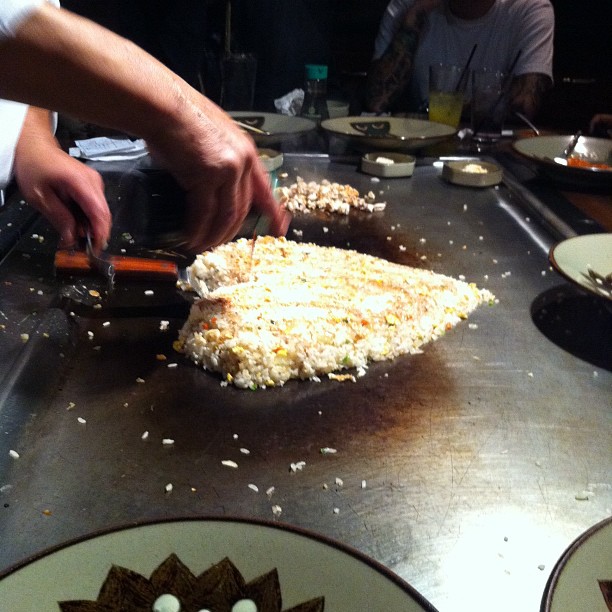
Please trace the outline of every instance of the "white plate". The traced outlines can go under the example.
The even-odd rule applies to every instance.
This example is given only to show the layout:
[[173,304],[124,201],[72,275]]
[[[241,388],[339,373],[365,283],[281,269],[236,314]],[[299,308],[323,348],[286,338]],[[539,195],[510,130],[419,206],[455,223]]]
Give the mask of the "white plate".
[[[561,155],[571,139],[572,135],[532,137],[518,140],[513,143],[514,149],[520,154],[536,163],[541,170],[554,179],[572,186],[577,186],[581,185],[606,187],[612,185],[612,165],[609,170],[605,170],[567,166],[555,162],[554,157]],[[612,139],[581,136],[574,150],[574,155],[592,162],[612,164]]]
[[576,539],[564,553],[555,566],[547,584],[542,602],[542,612],[608,612],[608,608],[598,581],[603,580],[612,581],[612,516],[592,527]]
[[112,564],[134,570],[147,578],[158,565],[173,552],[196,575],[227,556],[248,581],[277,567],[284,609],[318,596],[325,596],[325,610],[331,612],[378,611],[435,612],[435,608],[405,582],[380,564],[356,551],[326,538],[287,525],[227,518],[177,519],[108,531],[52,550],[0,576],[0,599],[3,611],[20,612],[58,610],[57,602],[76,599],[95,600]]
[[[457,130],[451,126],[425,120],[411,118],[395,117],[351,116],[325,120],[321,124],[323,129],[337,136],[349,139],[359,146],[381,150],[414,150],[429,145],[446,140],[454,136]],[[359,129],[355,128],[356,124]]]
[[549,258],[554,268],[568,280],[597,296],[612,300],[612,293],[596,283],[589,275],[589,267],[596,272],[604,276],[612,273],[612,233],[598,233],[570,238],[559,243],[550,249]]

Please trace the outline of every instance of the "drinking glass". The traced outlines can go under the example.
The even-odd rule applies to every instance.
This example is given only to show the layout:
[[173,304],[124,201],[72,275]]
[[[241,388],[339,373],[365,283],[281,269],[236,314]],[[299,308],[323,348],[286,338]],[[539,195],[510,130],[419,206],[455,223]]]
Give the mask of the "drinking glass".
[[429,67],[429,120],[458,128],[464,103],[464,86],[461,78],[463,70],[459,66],[444,64],[434,64]]
[[481,142],[495,142],[501,138],[508,102],[508,94],[504,91],[505,81],[505,76],[502,72],[486,69],[473,71],[472,76],[471,124],[474,140]]

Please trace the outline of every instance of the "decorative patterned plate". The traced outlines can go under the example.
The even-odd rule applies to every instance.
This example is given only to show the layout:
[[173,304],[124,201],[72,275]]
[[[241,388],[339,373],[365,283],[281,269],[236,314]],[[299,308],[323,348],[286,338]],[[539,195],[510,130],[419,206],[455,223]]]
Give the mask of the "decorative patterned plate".
[[435,608],[407,583],[380,564],[355,550],[322,536],[293,527],[276,523],[224,518],[202,518],[198,519],[175,519],[110,530],[57,547],[0,574],[0,598],[2,609],[14,612],[31,612],[35,610],[57,610],[59,601],[96,599],[112,565],[124,567],[147,577],[171,554],[175,553],[194,574],[199,574],[227,556],[247,581],[277,568],[284,609],[320,596],[325,597],[325,609],[331,612],[375,611],[435,612]]
[[306,118],[294,116],[287,116],[282,114],[253,111],[229,111],[228,113],[232,118],[253,129],[245,129],[259,147],[268,147],[294,138],[298,138],[316,128],[316,123]]
[[323,129],[332,134],[352,141],[357,147],[380,150],[394,150],[411,151],[452,138],[458,131],[454,128],[443,124],[420,119],[396,117],[349,116],[325,120],[321,125]]

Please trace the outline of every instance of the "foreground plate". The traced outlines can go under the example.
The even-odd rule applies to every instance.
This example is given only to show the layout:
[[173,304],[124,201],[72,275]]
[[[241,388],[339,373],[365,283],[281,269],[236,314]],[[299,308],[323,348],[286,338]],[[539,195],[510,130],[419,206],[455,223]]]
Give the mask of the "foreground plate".
[[600,275],[605,276],[612,273],[612,233],[602,233],[575,237],[563,241],[551,248],[549,255],[549,259],[556,270],[573,283],[595,295],[612,300],[612,292],[608,286],[597,283],[589,273],[589,268]]
[[318,596],[325,596],[325,609],[334,612],[362,610],[386,612],[397,610],[408,612],[435,612],[435,608],[405,582],[381,565],[358,552],[331,540],[296,528],[270,523],[231,519],[212,518],[171,520],[110,531],[54,549],[0,576],[0,599],[4,610],[15,612],[31,612],[35,610],[58,610],[57,601],[80,599],[95,600],[112,564],[133,570],[148,578],[153,570],[174,551],[195,575],[228,556],[247,581],[275,568],[278,570],[284,609]]
[[376,149],[399,150],[413,150],[451,138],[456,132],[455,128],[442,124],[425,120],[410,118],[353,116],[324,120],[321,125],[324,130],[336,135],[353,141],[357,146]]
[[267,134],[261,134],[254,131],[247,131],[254,140],[258,146],[266,147],[293,138],[298,137],[316,128],[316,123],[308,119],[301,117],[294,117],[273,113],[269,113],[253,111],[230,111],[229,114],[233,118],[254,128],[269,133]]
[[574,612],[578,610],[593,612],[606,612],[610,609],[606,604],[599,581],[612,581],[612,516],[591,528],[581,535],[569,546],[555,566],[547,584],[541,606],[542,612]]
[[[561,155],[571,139],[571,134],[561,136],[544,136],[521,139],[513,143],[513,147],[517,152],[533,161],[548,175],[552,178],[568,184],[595,186],[603,186],[612,185],[612,165],[609,171],[595,168],[585,168],[566,166],[556,163],[553,158]],[[585,136],[581,136],[574,151],[575,155],[591,162],[612,164],[612,145],[612,140]]]

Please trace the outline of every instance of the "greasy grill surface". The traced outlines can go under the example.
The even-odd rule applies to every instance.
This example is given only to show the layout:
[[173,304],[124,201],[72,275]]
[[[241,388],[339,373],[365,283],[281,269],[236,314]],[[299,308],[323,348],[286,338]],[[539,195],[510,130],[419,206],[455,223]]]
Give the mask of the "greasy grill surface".
[[[412,179],[373,181],[350,165],[294,156],[284,162],[289,182],[299,176],[348,182],[363,192],[372,189],[389,204],[383,213],[331,217],[323,215],[296,216],[287,237],[356,250],[466,279],[492,291],[500,300],[494,307],[481,307],[468,320],[417,355],[373,365],[359,382],[290,382],[282,388],[253,392],[220,386],[218,376],[202,371],[171,349],[189,305],[168,285],[124,284],[97,309],[58,294],[67,281],[52,276],[53,244],[25,236],[0,267],[3,311],[0,466],[0,568],[45,548],[101,528],[157,517],[216,514],[274,519],[272,505],[281,506],[280,520],[323,533],[358,548],[399,573],[441,609],[464,590],[476,593],[497,548],[483,555],[477,533],[481,516],[501,518],[490,537],[502,548],[504,536],[515,534],[528,542],[507,565],[509,569],[552,562],[562,549],[537,539],[538,528],[558,524],[555,540],[564,542],[604,516],[612,501],[604,488],[587,504],[576,503],[575,494],[592,483],[607,483],[612,469],[609,449],[611,376],[604,362],[589,362],[588,352],[577,357],[545,336],[547,312],[537,308],[538,325],[531,318],[532,305],[564,282],[549,269],[545,251],[554,240],[506,188],[475,190],[443,184],[436,167],[418,166]],[[541,572],[541,580],[521,595],[534,601],[547,573]],[[611,316],[594,303],[603,322]],[[291,463],[306,461],[302,470],[291,470]],[[26,330],[31,336],[25,345],[18,335]],[[533,536],[542,554],[533,556]],[[42,222],[36,230],[51,237]],[[86,287],[103,286],[88,278]],[[238,468],[223,466],[229,458]]]

